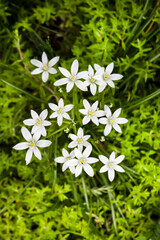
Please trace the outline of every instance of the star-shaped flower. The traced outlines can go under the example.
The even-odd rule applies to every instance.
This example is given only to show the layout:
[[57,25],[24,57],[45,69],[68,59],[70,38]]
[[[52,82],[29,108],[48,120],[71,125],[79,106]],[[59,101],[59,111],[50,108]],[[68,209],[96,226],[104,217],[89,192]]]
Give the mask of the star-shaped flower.
[[61,126],[63,121],[63,118],[65,118],[69,120],[71,120],[70,116],[66,113],[69,111],[73,108],[73,105],[71,104],[64,106],[64,102],[62,98],[61,98],[58,103],[58,106],[52,103],[49,103],[49,107],[54,111],[55,111],[55,112],[51,114],[50,118],[56,118],[57,116],[57,122],[59,126]]
[[106,68],[106,69],[102,67],[101,67],[97,64],[94,65],[94,66],[96,70],[100,70],[100,69],[102,70],[102,74],[98,76],[97,75],[97,79],[101,80],[102,82],[102,83],[99,87],[99,92],[102,92],[105,88],[107,85],[107,83],[110,87],[115,88],[114,82],[113,81],[122,79],[123,77],[123,75],[119,74],[112,74],[113,69],[114,67],[114,63],[110,63]]
[[40,134],[39,132],[34,134],[33,137],[26,127],[22,127],[21,131],[23,136],[27,142],[22,142],[18,144],[17,144],[13,147],[15,150],[19,150],[28,149],[26,154],[25,161],[26,159],[26,164],[27,166],[30,162],[33,154],[40,160],[41,160],[41,154],[38,148],[38,147],[42,148],[50,146],[52,142],[48,140],[39,140],[40,136]]
[[84,170],[89,176],[93,177],[94,173],[92,167],[89,165],[98,161],[99,161],[97,158],[89,157],[91,153],[92,149],[92,146],[90,145],[84,150],[83,154],[79,149],[75,148],[75,155],[77,159],[72,160],[68,161],[68,166],[76,166],[75,173],[75,177],[79,176],[81,174],[82,170],[83,168]]
[[70,148],[74,148],[78,146],[78,148],[81,152],[83,150],[83,146],[87,147],[87,146],[91,144],[86,141],[90,138],[90,135],[85,135],[84,137],[83,129],[81,128],[79,128],[77,134],[78,135],[70,134],[69,133],[69,137],[73,140],[68,146]]
[[116,131],[120,133],[122,132],[120,126],[117,124],[124,124],[128,122],[129,121],[125,118],[118,118],[118,116],[119,116],[121,112],[121,108],[117,109],[113,114],[113,116],[110,109],[106,104],[104,107],[104,108],[106,116],[107,117],[101,118],[99,119],[99,123],[104,124],[106,124],[104,131],[104,135],[107,136],[110,132],[112,128],[113,127]]
[[90,86],[90,90],[93,96],[94,94],[95,96],[97,89],[97,85],[102,85],[103,83],[103,82],[97,79],[98,78],[96,77],[100,75],[101,77],[102,71],[100,68],[95,74],[94,71],[91,65],[89,65],[88,70],[88,75],[85,79],[87,80],[83,83],[87,86]]
[[82,79],[87,75],[87,71],[83,71],[78,73],[79,65],[77,58],[76,60],[74,60],[71,66],[71,74],[67,69],[60,67],[59,68],[60,72],[66,77],[61,79],[60,79],[53,84],[56,86],[60,86],[66,84],[67,84],[66,89],[67,92],[70,92],[74,85],[74,84],[80,89],[83,91],[87,91],[87,89],[83,82],[78,79]]
[[[55,161],[59,163],[63,163],[62,169],[63,173],[68,167],[68,161],[69,161],[75,158],[75,155],[74,150],[69,153],[67,150],[63,148],[62,150],[63,156],[64,157],[59,157],[55,158]],[[69,166],[70,171],[74,174],[75,172],[75,167],[73,166]]]
[[30,73],[34,75],[42,73],[42,81],[45,82],[47,81],[49,77],[49,73],[52,74],[56,74],[57,72],[58,71],[54,68],[53,67],[59,60],[59,56],[57,56],[53,58],[48,62],[48,60],[47,56],[45,52],[43,52],[42,55],[42,62],[38,60],[34,59],[31,60],[31,63],[37,67],[39,68],[37,68]]
[[95,124],[98,126],[99,124],[98,117],[101,117],[105,115],[105,112],[101,110],[96,109],[98,108],[98,101],[97,101],[91,105],[89,103],[86,99],[83,100],[83,104],[85,108],[86,109],[81,109],[78,111],[84,115],[87,115],[83,118],[82,123],[83,121],[83,125],[87,124],[91,121],[90,120]]
[[100,172],[100,173],[104,173],[104,172],[108,171],[108,177],[110,181],[114,181],[113,180],[115,176],[115,170],[119,172],[124,172],[124,170],[121,166],[117,165],[122,162],[125,156],[123,155],[118,156],[120,157],[115,158],[115,152],[112,152],[109,158],[109,159],[106,157],[102,155],[99,156],[99,160],[100,159],[103,164],[104,162],[104,166],[101,167]]
[[52,124],[50,122],[45,120],[48,114],[48,110],[46,109],[42,111],[40,115],[39,115],[33,110],[31,110],[31,113],[32,119],[27,119],[23,121],[24,124],[29,126],[33,126],[32,129],[31,133],[33,134],[37,132],[39,132],[42,136],[46,136],[47,133],[46,132],[45,126],[48,126]]

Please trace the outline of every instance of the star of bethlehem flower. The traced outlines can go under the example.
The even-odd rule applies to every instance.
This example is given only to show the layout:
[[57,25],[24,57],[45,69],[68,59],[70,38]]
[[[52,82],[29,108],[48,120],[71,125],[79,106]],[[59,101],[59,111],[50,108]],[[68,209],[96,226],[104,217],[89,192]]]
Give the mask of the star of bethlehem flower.
[[99,158],[104,165],[104,166],[101,167],[100,172],[100,173],[104,173],[104,172],[108,171],[108,177],[110,181],[113,181],[115,176],[115,171],[121,172],[125,172],[123,168],[121,166],[117,165],[122,162],[125,156],[123,155],[118,156],[120,157],[115,158],[115,152],[112,152],[109,158],[109,160],[106,156],[100,155]]
[[94,64],[94,67],[97,71],[101,69],[102,70],[102,74],[96,77],[101,81],[102,81],[103,84],[99,86],[99,92],[102,92],[105,88],[108,85],[113,88],[115,88],[114,82],[113,81],[122,79],[123,77],[123,75],[119,74],[112,74],[113,69],[114,67],[114,63],[110,63],[106,68],[106,70],[104,67],[100,67],[98,64]]
[[75,148],[75,155],[77,159],[75,159],[68,161],[68,166],[76,166],[75,171],[75,177],[79,176],[81,174],[82,170],[83,168],[85,172],[91,177],[95,176],[94,175],[94,172],[91,166],[89,165],[91,164],[99,161],[99,159],[91,157],[89,157],[91,153],[92,149],[92,146],[90,145],[84,150],[83,154],[78,148]]
[[64,106],[64,102],[62,98],[61,98],[58,103],[58,106],[52,103],[49,103],[49,107],[55,112],[51,114],[50,118],[56,118],[57,116],[57,122],[59,126],[61,126],[63,121],[63,118],[65,118],[69,120],[71,120],[71,119],[67,112],[71,110],[73,107],[73,105],[71,104]]
[[28,129],[26,127],[22,127],[21,131],[24,138],[27,142],[23,142],[16,144],[13,148],[16,150],[21,150],[28,149],[26,154],[25,161],[26,159],[26,164],[27,166],[30,162],[33,154],[40,160],[42,159],[41,154],[38,148],[38,147],[42,148],[50,146],[52,142],[48,140],[39,140],[40,136],[40,133],[38,132],[36,133],[32,136]]
[[98,108],[98,101],[94,102],[91,107],[90,103],[85,99],[83,100],[83,104],[85,108],[86,109],[81,109],[78,111],[84,115],[86,115],[83,119],[82,121],[83,125],[87,124],[91,121],[98,126],[99,124],[98,117],[101,117],[105,115],[105,112],[101,110],[96,109]]
[[60,67],[59,68],[60,72],[66,77],[61,79],[60,79],[55,82],[54,85],[56,86],[60,86],[66,84],[67,84],[66,89],[67,92],[70,92],[74,85],[74,84],[80,89],[83,91],[87,91],[87,89],[83,82],[78,79],[85,79],[83,78],[87,75],[87,71],[83,71],[78,73],[79,65],[77,58],[76,60],[74,60],[71,66],[71,74],[67,69]]
[[42,62],[38,60],[34,59],[31,60],[31,63],[37,67],[39,68],[37,68],[30,73],[34,75],[42,73],[42,81],[45,82],[47,81],[49,77],[49,73],[52,74],[56,74],[57,72],[58,71],[54,68],[53,67],[59,60],[59,56],[57,56],[53,58],[48,62],[48,60],[47,56],[45,52],[43,52],[42,55]]
[[94,94],[95,96],[97,89],[97,85],[99,85],[99,86],[103,84],[103,82],[98,79],[97,80],[97,75],[98,77],[102,75],[102,71],[100,68],[95,74],[94,71],[91,65],[89,65],[88,70],[88,75],[85,77],[83,77],[87,80],[84,82],[85,86],[90,86],[90,90],[93,96]]
[[48,126],[52,124],[50,122],[45,120],[48,114],[48,110],[46,109],[42,111],[40,115],[39,115],[33,110],[31,110],[31,113],[32,119],[27,119],[23,121],[24,124],[29,126],[33,126],[32,129],[31,133],[33,134],[39,132],[41,136],[46,136],[47,133],[46,132],[45,126]]
[[99,119],[99,123],[104,124],[106,124],[104,131],[104,135],[107,136],[110,132],[112,128],[113,127],[116,131],[120,133],[122,132],[120,126],[117,124],[124,124],[128,122],[129,121],[125,118],[118,118],[118,116],[119,116],[121,112],[121,108],[117,109],[113,114],[113,116],[110,109],[106,104],[104,107],[104,108],[106,116],[107,117],[101,118]]
[[86,141],[90,138],[90,135],[85,135],[84,137],[83,129],[81,128],[79,128],[77,134],[78,135],[73,134],[69,134],[69,136],[73,141],[67,146],[70,148],[74,148],[78,146],[78,148],[81,152],[83,150],[83,146],[87,147],[88,145],[89,147],[90,143]]
[[[75,158],[75,155],[74,150],[69,153],[66,149],[63,148],[62,151],[63,157],[59,157],[55,158],[55,161],[58,163],[63,163],[62,169],[63,173],[68,167],[68,161],[69,161]],[[69,166],[70,171],[74,174],[75,172],[75,167],[73,166]]]

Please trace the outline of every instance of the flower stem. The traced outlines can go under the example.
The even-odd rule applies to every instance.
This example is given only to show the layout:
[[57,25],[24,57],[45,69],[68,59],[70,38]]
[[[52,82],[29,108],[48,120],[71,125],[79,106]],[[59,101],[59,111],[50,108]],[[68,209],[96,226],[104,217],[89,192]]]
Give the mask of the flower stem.
[[87,207],[87,210],[89,210],[89,203],[87,193],[86,184],[85,183],[84,176],[81,177],[83,178],[81,178],[84,192],[84,195]]

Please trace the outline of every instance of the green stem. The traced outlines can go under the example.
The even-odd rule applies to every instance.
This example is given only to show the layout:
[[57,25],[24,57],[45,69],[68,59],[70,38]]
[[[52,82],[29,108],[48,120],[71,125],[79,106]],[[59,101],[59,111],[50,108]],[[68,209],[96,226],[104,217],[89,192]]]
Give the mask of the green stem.
[[84,178],[84,176],[82,176],[81,181],[82,179],[82,184],[84,192],[85,199],[88,211],[89,211],[89,204],[88,197],[87,193],[86,186]]
[[[58,162],[54,161],[54,172],[53,172],[54,174],[53,185],[52,184],[53,188],[56,182],[57,176],[57,163]],[[56,158],[57,146],[57,141],[58,143],[57,136],[56,134],[55,136],[55,142],[54,155],[54,160]]]

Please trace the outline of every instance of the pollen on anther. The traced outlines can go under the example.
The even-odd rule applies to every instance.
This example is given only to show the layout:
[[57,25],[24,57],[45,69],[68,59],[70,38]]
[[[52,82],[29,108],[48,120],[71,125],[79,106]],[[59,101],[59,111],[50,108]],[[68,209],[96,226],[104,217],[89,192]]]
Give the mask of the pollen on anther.
[[108,78],[108,75],[106,73],[105,78]]
[[92,77],[91,80],[91,82],[95,82],[95,78]]
[[84,164],[84,159],[82,159],[81,162],[81,164]]
[[112,165],[114,164],[110,163],[110,167],[114,166]]
[[82,139],[78,139],[78,143],[81,143],[82,141]]
[[31,142],[30,145],[33,146],[35,145],[34,142]]
[[63,110],[61,109],[59,109],[59,113],[62,113]]
[[89,115],[93,115],[93,112],[91,111],[90,110]]
[[40,120],[37,120],[37,124],[40,124]]

